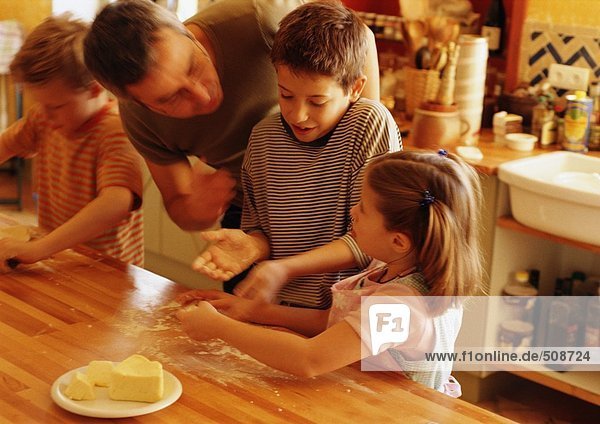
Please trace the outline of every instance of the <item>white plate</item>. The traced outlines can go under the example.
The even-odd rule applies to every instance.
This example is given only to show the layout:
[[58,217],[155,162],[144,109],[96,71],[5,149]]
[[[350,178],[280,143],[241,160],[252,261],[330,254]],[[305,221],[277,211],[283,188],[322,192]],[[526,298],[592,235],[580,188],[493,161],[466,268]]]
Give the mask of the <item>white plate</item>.
[[154,412],[163,409],[175,402],[180,396],[182,392],[182,386],[180,381],[174,375],[163,369],[164,377],[164,395],[162,399],[156,402],[150,403],[145,402],[123,401],[111,400],[108,395],[108,388],[100,387],[95,387],[96,400],[75,401],[69,398],[63,393],[75,372],[86,372],[87,366],[69,371],[58,378],[53,384],[51,390],[51,397],[59,406],[69,411],[83,416],[103,418],[118,418],[138,416]]

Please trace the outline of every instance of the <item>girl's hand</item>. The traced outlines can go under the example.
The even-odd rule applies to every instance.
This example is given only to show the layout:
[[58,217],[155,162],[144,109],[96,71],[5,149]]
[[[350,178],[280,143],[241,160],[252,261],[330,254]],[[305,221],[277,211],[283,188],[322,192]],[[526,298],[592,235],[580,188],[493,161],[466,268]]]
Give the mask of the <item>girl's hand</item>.
[[218,281],[227,281],[249,267],[259,257],[260,252],[253,237],[252,237],[240,230],[234,229],[223,229],[219,230],[202,232],[201,237],[212,244],[192,263],[192,268],[196,271]]
[[210,303],[203,301],[200,303],[184,307],[179,310],[176,315],[181,322],[184,330],[191,338],[202,341],[219,337],[218,325],[219,321],[222,317]]
[[194,302],[201,301],[206,301],[211,305],[219,312],[233,319],[246,322],[252,322],[264,304],[258,301],[245,299],[217,290],[194,290],[181,294],[176,300],[183,305],[193,305]]
[[176,297],[176,301],[183,306],[186,306],[190,304],[197,303],[197,301],[207,300],[226,293],[218,290],[210,290],[195,289],[186,292]]
[[253,268],[245,279],[236,286],[234,290],[235,294],[244,298],[267,303],[273,302],[276,298],[278,293],[287,282],[289,278],[288,270],[280,261],[274,260],[262,262]]

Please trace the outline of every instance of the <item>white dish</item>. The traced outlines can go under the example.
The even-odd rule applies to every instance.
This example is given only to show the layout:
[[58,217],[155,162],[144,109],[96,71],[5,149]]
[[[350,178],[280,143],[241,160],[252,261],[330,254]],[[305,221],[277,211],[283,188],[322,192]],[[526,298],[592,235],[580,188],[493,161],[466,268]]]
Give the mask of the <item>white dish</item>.
[[510,133],[505,135],[505,139],[509,148],[514,150],[521,151],[529,151],[533,150],[535,144],[539,139],[535,136],[530,134],[524,133]]
[[479,161],[479,160],[483,159],[483,154],[480,149],[474,146],[459,146],[458,145],[457,150],[458,155],[459,155],[467,160]]
[[87,366],[69,371],[58,378],[53,384],[51,388],[51,396],[55,403],[66,410],[84,416],[100,418],[120,418],[138,416],[158,411],[174,403],[180,396],[182,392],[182,386],[180,381],[174,375],[163,369],[164,377],[164,395],[162,399],[153,403],[126,401],[116,401],[109,398],[108,393],[108,388],[99,387],[95,387],[96,399],[79,401],[73,400],[64,395],[64,391],[70,381],[73,374],[78,371],[84,373],[86,372]]
[[573,152],[558,151],[506,162],[498,167],[498,178],[508,185],[511,211],[515,219],[522,224],[548,233],[594,245],[600,245],[600,222],[598,218],[600,210],[600,158]]

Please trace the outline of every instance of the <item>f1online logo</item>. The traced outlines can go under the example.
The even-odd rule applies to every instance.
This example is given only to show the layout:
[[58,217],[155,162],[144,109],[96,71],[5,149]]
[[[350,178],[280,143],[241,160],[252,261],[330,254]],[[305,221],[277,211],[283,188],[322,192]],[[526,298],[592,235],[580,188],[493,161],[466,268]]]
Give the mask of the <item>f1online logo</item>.
[[410,308],[405,304],[396,304],[387,303],[383,304],[376,304],[370,305],[368,310],[371,341],[371,350],[373,355],[378,354],[382,345],[389,343],[403,343],[408,339],[410,324]]

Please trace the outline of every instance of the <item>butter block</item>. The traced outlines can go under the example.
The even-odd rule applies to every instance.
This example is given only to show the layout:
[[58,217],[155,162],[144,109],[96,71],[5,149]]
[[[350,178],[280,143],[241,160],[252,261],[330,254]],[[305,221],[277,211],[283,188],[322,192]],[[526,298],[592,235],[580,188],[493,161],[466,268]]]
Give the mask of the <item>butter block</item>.
[[89,380],[86,374],[80,372],[76,372],[73,376],[70,382],[63,393],[69,398],[75,400],[93,400],[96,398],[94,390],[94,386]]
[[110,361],[96,360],[90,362],[87,368],[87,375],[88,379],[93,385],[103,387],[109,387],[111,380],[111,375],[115,365]]
[[134,354],[115,366],[111,374],[111,382],[109,388],[109,397],[114,400],[138,401],[149,402],[155,402],[161,399],[164,393],[164,382],[163,371],[161,363],[156,361],[151,361],[141,355]]

